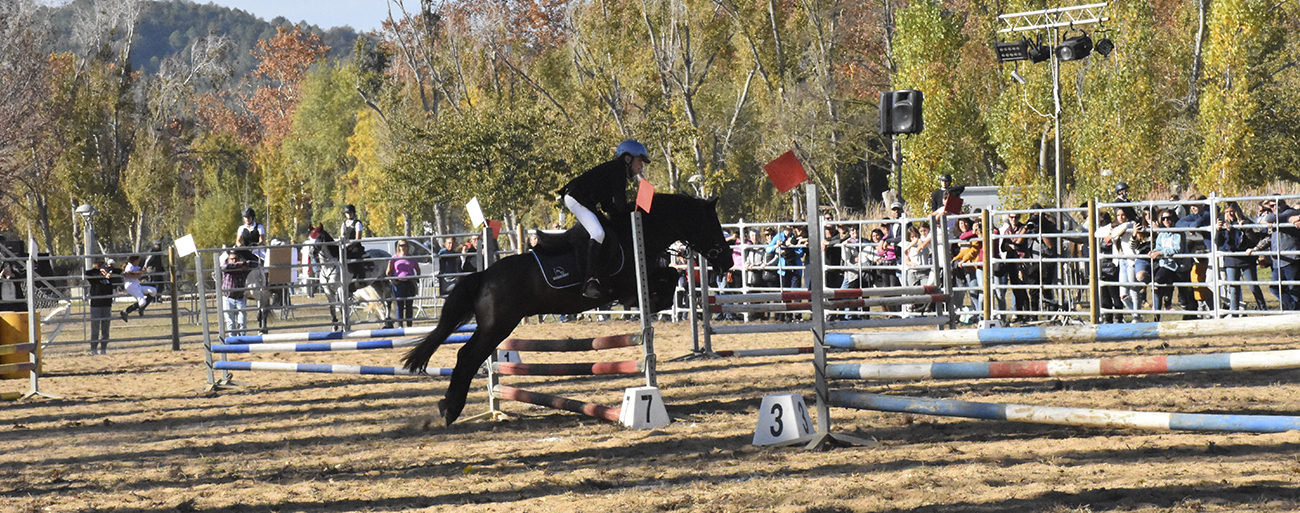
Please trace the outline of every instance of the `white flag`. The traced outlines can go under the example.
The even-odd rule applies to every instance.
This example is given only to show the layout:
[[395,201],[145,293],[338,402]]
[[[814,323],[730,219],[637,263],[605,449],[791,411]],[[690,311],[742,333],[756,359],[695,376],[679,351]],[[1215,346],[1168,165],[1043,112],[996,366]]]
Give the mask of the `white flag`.
[[194,240],[191,234],[188,234],[178,239],[176,239],[174,243],[179,257],[184,257],[196,252],[197,250]]
[[476,227],[482,226],[486,219],[483,213],[478,199],[475,197],[470,200],[466,205],[470,218],[473,227],[478,228]]

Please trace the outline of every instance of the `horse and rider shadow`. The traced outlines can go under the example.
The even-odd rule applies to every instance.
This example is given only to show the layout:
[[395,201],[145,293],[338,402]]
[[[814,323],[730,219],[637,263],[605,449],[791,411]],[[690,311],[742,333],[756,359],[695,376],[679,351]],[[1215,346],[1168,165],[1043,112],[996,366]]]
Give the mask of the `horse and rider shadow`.
[[[456,328],[475,317],[477,324],[475,332],[460,350],[445,397],[437,403],[445,423],[449,426],[461,415],[471,383],[481,365],[525,317],[546,314],[576,314],[616,300],[629,307],[638,304],[637,278],[633,258],[631,215],[616,222],[602,218],[601,222],[608,234],[599,257],[606,263],[623,254],[627,263],[616,269],[606,265],[608,298],[584,298],[579,286],[556,287],[549,281],[542,255],[584,254],[589,235],[579,224],[563,234],[542,236],[534,252],[506,257],[484,270],[461,277],[445,302],[438,325],[403,357],[404,367],[409,370],[423,372],[433,354]],[[679,274],[677,270],[659,265],[656,256],[665,252],[674,242],[681,241],[691,249],[706,256],[715,273],[724,273],[732,267],[732,251],[724,236],[716,210],[716,199],[703,199],[677,194],[655,194],[650,212],[644,214],[642,224],[652,311],[670,306]]]

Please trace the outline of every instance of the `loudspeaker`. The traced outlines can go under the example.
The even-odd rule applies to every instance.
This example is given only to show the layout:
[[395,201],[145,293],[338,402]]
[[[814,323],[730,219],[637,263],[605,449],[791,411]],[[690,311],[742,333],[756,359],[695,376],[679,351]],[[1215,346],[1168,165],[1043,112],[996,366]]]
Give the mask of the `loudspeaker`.
[[906,134],[918,134],[923,130],[922,106],[923,98],[923,92],[916,90],[882,91],[879,109],[880,113],[879,132],[883,135]]
[[893,91],[883,91],[881,95],[879,106],[879,133],[882,135],[893,135],[894,133],[890,119],[890,114],[892,110],[894,93]]

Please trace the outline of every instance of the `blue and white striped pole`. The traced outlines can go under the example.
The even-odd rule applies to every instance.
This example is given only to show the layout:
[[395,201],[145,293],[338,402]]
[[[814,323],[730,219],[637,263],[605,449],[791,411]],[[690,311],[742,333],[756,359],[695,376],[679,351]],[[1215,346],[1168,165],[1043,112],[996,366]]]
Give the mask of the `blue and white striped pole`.
[[1300,417],[1294,416],[1170,413],[1004,404],[883,395],[850,391],[832,390],[829,402],[834,406],[870,410],[1030,423],[1107,428],[1120,428],[1238,432],[1282,432],[1300,429]]
[[[423,336],[433,331],[435,327],[421,327],[419,328],[403,328],[345,331],[286,333],[278,334],[229,336],[224,340],[228,344],[245,344],[286,342],[384,338],[418,336]],[[462,333],[473,332],[476,328],[476,324],[466,324],[457,328],[456,333]]]
[[966,330],[879,332],[849,334],[845,333],[827,334],[826,345],[840,349],[863,350],[940,348],[951,347],[980,347],[1008,345],[1059,343],[1081,343],[1123,341],[1150,339],[1174,339],[1207,336],[1232,336],[1289,333],[1300,332],[1300,314],[1206,320],[1070,326],[995,328]]

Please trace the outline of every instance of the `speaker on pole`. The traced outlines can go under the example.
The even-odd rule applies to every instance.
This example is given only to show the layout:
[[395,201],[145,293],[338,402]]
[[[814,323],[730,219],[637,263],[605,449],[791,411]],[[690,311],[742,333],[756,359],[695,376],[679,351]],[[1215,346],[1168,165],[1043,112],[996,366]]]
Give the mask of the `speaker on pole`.
[[880,106],[880,133],[884,135],[921,133],[923,129],[922,107],[923,93],[917,90],[882,91]]

